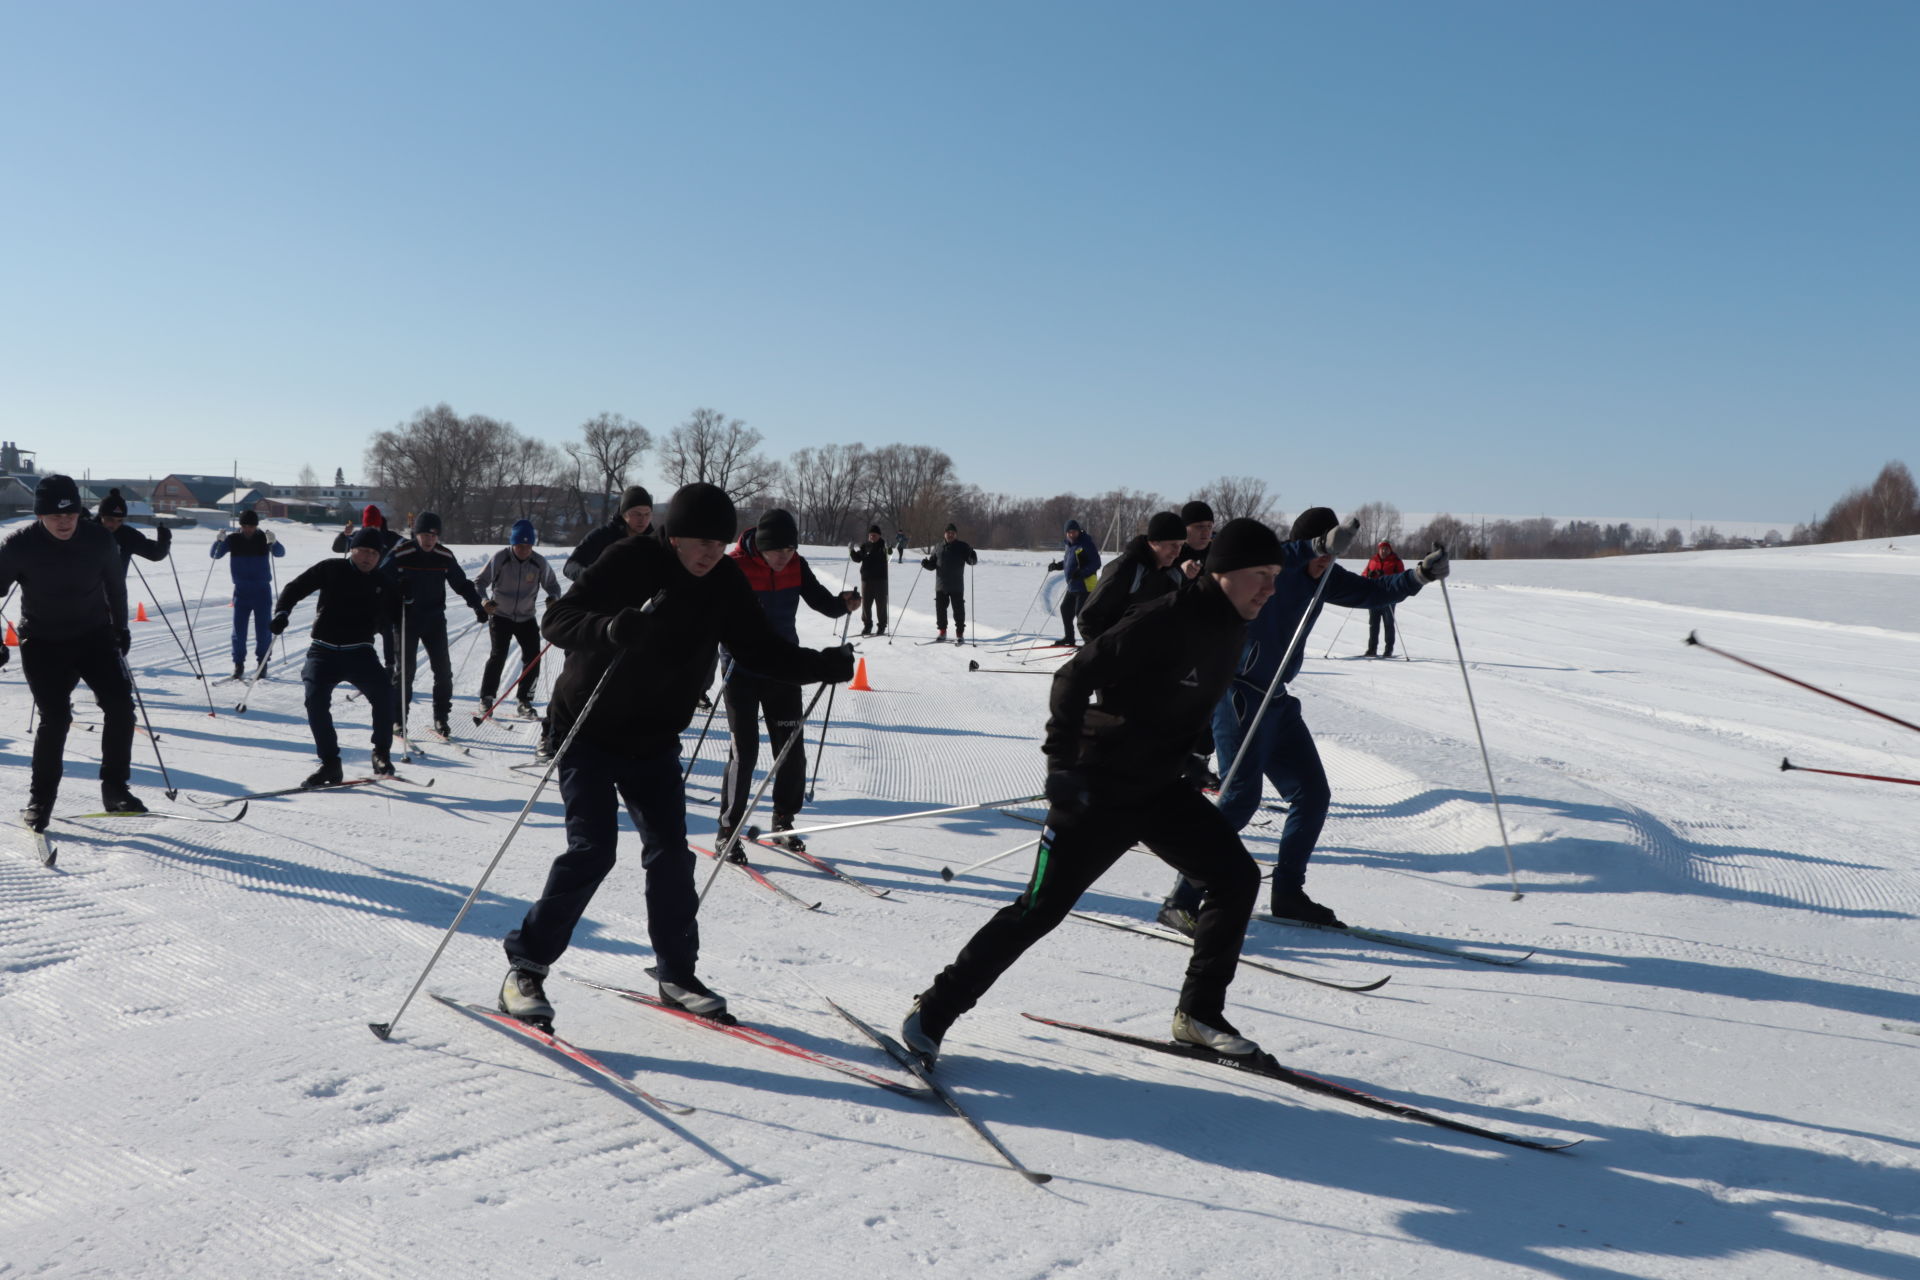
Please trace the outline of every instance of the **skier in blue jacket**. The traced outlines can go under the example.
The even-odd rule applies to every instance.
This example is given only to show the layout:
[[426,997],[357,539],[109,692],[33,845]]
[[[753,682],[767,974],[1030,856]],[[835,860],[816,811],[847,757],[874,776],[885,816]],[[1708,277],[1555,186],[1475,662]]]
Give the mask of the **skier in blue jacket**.
[[1074,620],[1096,582],[1101,563],[1099,551],[1077,521],[1069,519],[1065,526],[1065,539],[1062,559],[1048,566],[1051,571],[1064,571],[1066,579],[1066,593],[1061,603],[1060,614],[1064,630],[1061,646],[1075,647]]
[[284,557],[286,550],[271,531],[258,528],[258,513],[250,509],[239,513],[239,528],[213,540],[209,553],[214,560],[230,556],[230,571],[234,588],[232,641],[233,679],[244,679],[248,620],[253,622],[255,659],[264,664],[273,639],[268,627],[274,599],[274,576],[268,556]]

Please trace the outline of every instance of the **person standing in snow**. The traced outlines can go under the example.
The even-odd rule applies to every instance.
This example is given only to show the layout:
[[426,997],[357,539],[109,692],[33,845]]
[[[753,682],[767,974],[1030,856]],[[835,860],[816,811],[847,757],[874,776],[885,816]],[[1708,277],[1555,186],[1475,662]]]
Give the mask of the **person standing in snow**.
[[622,803],[640,835],[649,934],[662,1000],[709,1018],[729,1020],[725,1001],[697,977],[699,943],[693,855],[686,841],[686,797],[681,776],[681,735],[693,717],[699,674],[712,666],[719,645],[771,679],[800,683],[848,681],[855,667],[850,647],[808,651],[778,636],[737,562],[725,554],[737,528],[735,507],[722,489],[697,482],[675,492],[666,514],[665,539],[629,538],[611,547],[546,614],[541,630],[568,655],[552,699],[555,740],[564,744],[558,765],[568,844],[550,870],[541,894],[503,944],[510,965],[498,1001],[503,1013],[550,1028],[554,1012],[544,989],[544,977],[569,944],[575,928],[613,864]]
[[886,635],[888,600],[888,553],[879,524],[870,525],[865,543],[850,548],[850,558],[860,563],[860,593],[862,597],[862,636],[874,635],[877,615],[877,634]]
[[533,698],[538,683],[540,640],[536,609],[543,591],[549,606],[561,593],[556,575],[545,557],[534,551],[538,536],[532,520],[520,519],[511,528],[510,545],[494,554],[475,579],[475,590],[485,598],[484,608],[488,621],[490,652],[483,670],[479,692],[482,715],[491,712],[510,645],[517,641],[523,663],[517,686],[519,714],[531,718],[535,713]]
[[399,583],[405,608],[402,624],[403,650],[396,654],[399,724],[404,731],[405,712],[410,702],[418,646],[426,649],[432,675],[432,706],[433,732],[443,739],[451,737],[450,719],[453,693],[453,675],[445,609],[448,587],[469,605],[478,624],[486,625],[488,618],[479,594],[450,550],[439,542],[443,523],[437,514],[423,510],[414,521],[414,538],[397,546],[388,557],[384,570]]
[[155,538],[150,539],[139,529],[126,524],[128,504],[116,486],[99,503],[97,518],[101,526],[114,536],[118,552],[123,580],[131,557],[136,554],[149,561],[157,562],[166,558],[170,551],[171,531],[166,525],[158,527]]
[[369,523],[352,535],[345,558],[319,561],[294,578],[276,600],[270,629],[275,636],[285,632],[293,608],[309,595],[318,593],[310,643],[302,671],[306,712],[321,767],[300,784],[309,788],[337,785],[345,779],[330,707],[332,693],[340,683],[349,683],[365,696],[371,718],[371,767],[376,776],[391,776],[392,690],[388,674],[373,650],[374,636],[387,633],[399,620],[401,588],[378,569],[383,553],[382,528]]
[[1196,499],[1185,503],[1178,514],[1185,529],[1185,542],[1175,561],[1176,566],[1184,568],[1190,562],[1204,563],[1213,535],[1215,517],[1211,508],[1205,501]]
[[968,543],[958,538],[957,525],[949,523],[943,532],[943,544],[921,562],[923,570],[934,572],[937,640],[946,640],[948,609],[952,610],[956,635],[956,644],[964,644],[966,614],[965,610],[966,568],[977,563],[977,555]]
[[271,531],[258,528],[258,513],[249,508],[239,514],[239,529],[216,537],[209,548],[212,559],[229,558],[233,589],[232,647],[233,679],[245,679],[248,624],[252,622],[255,660],[263,667],[273,640],[268,628],[270,610],[273,603],[273,573],[269,556],[284,557],[287,551]]
[[[1396,637],[1393,605],[1369,607],[1368,641],[1365,656],[1372,657],[1377,656],[1379,633],[1383,624],[1385,629],[1385,658],[1393,657]],[[1406,572],[1404,563],[1394,550],[1390,542],[1383,539],[1378,543],[1374,554],[1365,567],[1362,575],[1368,579],[1391,577]]]
[[[857,590],[835,595],[822,585],[798,551],[798,525],[789,512],[775,508],[763,513],[754,529],[748,530],[731,556],[742,572],[777,635],[790,645],[798,645],[796,615],[802,600],[816,612],[837,620],[852,611],[861,600]],[[723,697],[731,735],[731,749],[724,775],[717,841],[724,846],[746,810],[759,748],[759,720],[765,717],[770,749],[777,756],[789,738],[802,730],[800,686],[763,675],[729,652],[730,671]],[[804,801],[806,768],[803,742],[793,743],[772,786],[772,833],[790,831]]]
[[898,563],[904,563],[904,556],[909,544],[908,537],[904,530],[896,530],[895,543]]
[[[130,645],[124,575],[113,534],[86,517],[77,485],[68,475],[49,474],[41,478],[35,490],[35,521],[0,542],[0,598],[18,584],[21,592],[19,639],[23,671],[40,717],[32,751],[28,801],[20,819],[35,832],[46,830],[64,772],[63,750],[72,721],[71,696],[78,683],[85,681],[103,711],[99,775],[103,807],[113,813],[144,813],[147,807],[129,791],[134,714],[132,682],[124,657]],[[9,660],[11,649],[0,645],[0,667]]]
[[651,530],[653,503],[650,493],[643,486],[633,485],[623,490],[616,516],[589,533],[578,545],[563,564],[562,573],[570,582],[575,581],[609,548],[625,538],[645,535]]
[[1067,587],[1059,610],[1063,628],[1061,647],[1075,647],[1074,620],[1093,587],[1100,564],[1100,554],[1077,521],[1071,519],[1066,522],[1063,558],[1048,565],[1049,571],[1064,572]]
[[[1258,808],[1263,774],[1289,807],[1272,882],[1271,915],[1312,924],[1343,926],[1333,911],[1309,898],[1304,888],[1307,866],[1330,807],[1330,786],[1299,701],[1282,686],[1259,721],[1254,742],[1244,742],[1248,726],[1287,655],[1293,635],[1306,618],[1302,641],[1280,678],[1283,686],[1298,674],[1307,646],[1305,641],[1325,601],[1353,608],[1396,603],[1450,572],[1445,552],[1435,552],[1410,571],[1392,577],[1368,580],[1339,566],[1334,560],[1358,530],[1357,519],[1342,525],[1329,507],[1313,507],[1301,513],[1291,529],[1294,539],[1312,539],[1329,549],[1284,571],[1270,600],[1251,624],[1244,658],[1231,688],[1214,709],[1212,725],[1220,770],[1233,773],[1232,783],[1220,798],[1219,811],[1236,832],[1244,828]],[[1161,924],[1192,935],[1201,907],[1201,887],[1183,878],[1164,902],[1158,917]],[[1234,772],[1233,759],[1242,748],[1255,754]],[[1315,600],[1316,585],[1324,574],[1331,574],[1319,601]]]
[[1185,530],[1177,515],[1167,510],[1151,516],[1146,533],[1131,540],[1122,555],[1102,569],[1099,582],[1079,610],[1078,620],[1082,634],[1090,641],[1109,628],[1131,608],[1175,590],[1199,573],[1199,562],[1189,560],[1190,572],[1174,565],[1182,548]]
[[953,1021],[973,1007],[1007,968],[1063,920],[1087,889],[1137,841],[1205,888],[1204,909],[1172,1023],[1173,1039],[1237,1057],[1258,1052],[1226,1019],[1225,1002],[1260,883],[1259,870],[1228,820],[1182,776],[1191,741],[1201,732],[1240,661],[1250,620],[1259,614],[1285,564],[1305,563],[1315,549],[1305,543],[1282,544],[1272,530],[1251,519],[1228,522],[1211,553],[1208,569],[1191,590],[1168,593],[1132,611],[1073,656],[1053,678],[1044,744],[1048,811],[1032,875],[1024,893],[984,925],[916,1000],[901,1028],[902,1042],[930,1068]]

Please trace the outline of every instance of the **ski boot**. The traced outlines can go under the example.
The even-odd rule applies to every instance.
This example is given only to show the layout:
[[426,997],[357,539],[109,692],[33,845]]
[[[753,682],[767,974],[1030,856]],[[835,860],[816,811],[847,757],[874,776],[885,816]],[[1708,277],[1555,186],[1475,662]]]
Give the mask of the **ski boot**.
[[1175,1012],[1172,1027],[1172,1037],[1175,1042],[1199,1047],[1221,1055],[1239,1057],[1255,1055],[1259,1052],[1259,1046],[1239,1034],[1224,1018],[1216,1015],[1204,1022],[1182,1009]]
[[769,843],[776,844],[795,852],[802,853],[806,851],[805,841],[797,835],[785,834],[791,832],[794,826],[793,815],[775,813],[771,833],[767,838]]
[[536,719],[538,714],[532,699],[525,697],[520,697],[517,702],[517,711],[520,716],[527,719]]
[[235,661],[232,679],[237,681],[245,679],[245,669],[243,661]]
[[942,643],[946,642],[947,636],[946,629],[942,628],[937,631],[937,642]]
[[916,997],[913,1006],[901,1025],[900,1041],[925,1071],[930,1071],[934,1068],[944,1034],[951,1024],[951,1019],[943,1019],[926,1008],[926,992]]
[[338,785],[345,780],[341,764],[337,757],[330,760],[323,761],[318,769],[301,783],[302,789],[314,789]]
[[723,854],[728,861],[745,864],[748,860],[745,850],[746,836],[729,851],[726,846],[733,835],[734,827],[721,825],[716,833],[714,849],[716,854]]
[[964,633],[964,628],[957,628],[955,642],[956,646],[964,646],[965,642]]
[[1193,911],[1168,902],[1159,907],[1155,923],[1189,938],[1194,937],[1197,932],[1197,919]]
[[376,749],[371,752],[370,760],[372,771],[377,777],[395,777],[396,770],[387,751]]
[[144,814],[149,810],[137,797],[132,794],[124,782],[111,782],[102,784],[101,790],[103,807],[107,812],[119,814]]
[[544,990],[544,971],[516,966],[510,969],[503,982],[498,1001],[499,1011],[551,1035],[553,1028],[554,1010]]
[[53,807],[53,799],[30,798],[27,806],[20,810],[20,819],[25,826],[36,833],[45,832],[51,820]]
[[1282,919],[1337,928],[1346,927],[1333,911],[1309,898],[1302,890],[1276,890],[1272,900],[1271,915]]
[[657,969],[651,967],[646,971],[657,980],[661,1001],[674,1007],[718,1023],[733,1025],[738,1021],[728,1012],[726,999],[708,988],[696,978],[689,977],[679,981],[672,981],[660,976]]

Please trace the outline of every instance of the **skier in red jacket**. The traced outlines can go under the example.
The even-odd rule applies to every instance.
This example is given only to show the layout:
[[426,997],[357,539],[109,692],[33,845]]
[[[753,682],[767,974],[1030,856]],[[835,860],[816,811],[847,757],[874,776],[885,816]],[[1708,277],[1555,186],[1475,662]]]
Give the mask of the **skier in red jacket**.
[[[1364,657],[1383,656],[1378,653],[1378,636],[1384,622],[1386,641],[1383,657],[1392,658],[1396,636],[1393,607],[1389,606],[1369,609],[1369,633],[1368,644]],[[1363,571],[1363,576],[1367,578],[1387,577],[1405,572],[1405,564],[1395,552],[1390,542],[1383,539],[1377,545],[1376,550]]]

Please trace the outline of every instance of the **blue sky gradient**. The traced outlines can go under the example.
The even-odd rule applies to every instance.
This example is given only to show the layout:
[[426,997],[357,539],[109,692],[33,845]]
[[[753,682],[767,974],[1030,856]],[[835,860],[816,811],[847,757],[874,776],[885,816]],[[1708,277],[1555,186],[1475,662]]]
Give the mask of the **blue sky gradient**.
[[1726,520],[1801,521],[1914,446],[1920,371],[1920,5],[1905,3],[1353,3],[587,4],[42,4],[0,0],[0,431],[56,466],[98,474],[226,468],[289,482],[302,463],[357,474],[367,436],[441,400],[560,443],[596,412],[622,412],[662,434],[702,404],[749,421],[776,455],[824,442],[931,442],[951,452],[964,480],[1020,494],[1135,486],[1180,496],[1223,472],[1265,477],[1288,508],[1381,499],[1410,510],[1690,512]]

